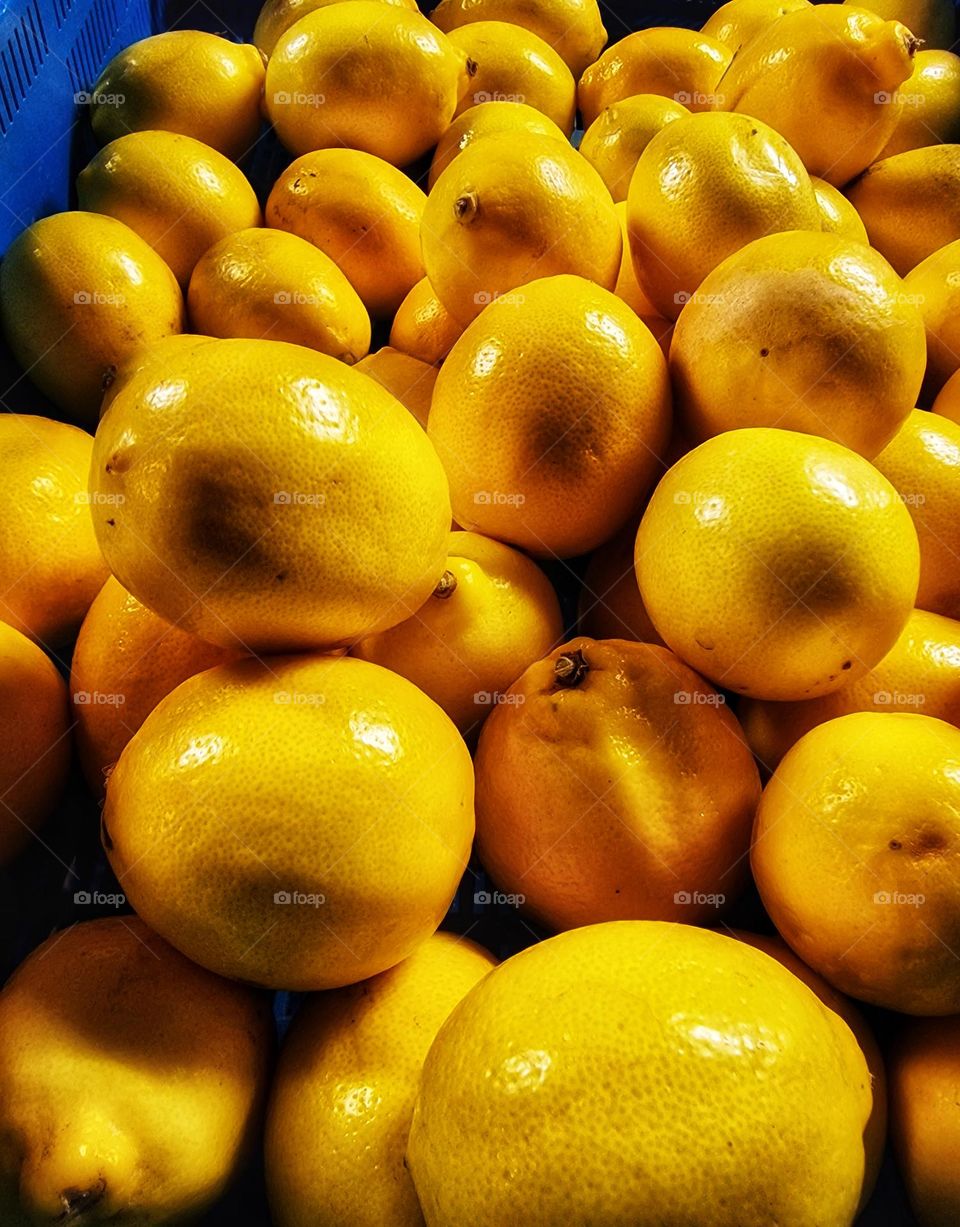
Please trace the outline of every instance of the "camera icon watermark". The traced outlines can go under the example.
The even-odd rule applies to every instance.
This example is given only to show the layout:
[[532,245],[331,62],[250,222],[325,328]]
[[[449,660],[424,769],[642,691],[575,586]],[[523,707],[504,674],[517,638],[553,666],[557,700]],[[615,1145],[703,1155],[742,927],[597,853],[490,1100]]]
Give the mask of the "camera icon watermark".
[[295,890],[279,890],[273,893],[273,901],[275,905],[286,906],[308,906],[318,908],[327,902],[327,896],[321,893],[312,893]]

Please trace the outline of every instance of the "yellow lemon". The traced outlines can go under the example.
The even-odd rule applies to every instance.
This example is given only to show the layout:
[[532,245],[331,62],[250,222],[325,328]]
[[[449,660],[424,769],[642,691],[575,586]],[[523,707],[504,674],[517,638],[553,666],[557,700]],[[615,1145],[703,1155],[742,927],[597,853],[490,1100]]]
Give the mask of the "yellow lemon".
[[164,338],[142,349],[138,349],[108,378],[100,410],[101,418],[117,394],[128,382],[147,368],[162,373],[168,359],[189,351],[209,342],[215,338],[195,333],[177,333]]
[[940,415],[914,410],[895,437],[874,460],[875,465],[892,483],[908,508],[915,524],[920,545],[920,581],[916,601],[917,607],[960,619],[960,575],[956,564],[960,552],[960,425]]
[[0,621],[0,797],[0,867],[8,862],[29,842],[31,832],[41,826],[57,803],[64,785],[70,756],[70,734],[66,688],[54,664],[35,643],[6,623]]
[[648,644],[575,638],[529,666],[483,724],[476,756],[477,854],[502,891],[518,896],[537,920],[556,930],[607,920],[636,919],[704,922],[740,892],[746,879],[746,858],[761,782],[738,723],[715,690],[665,648]]
[[953,1159],[960,1142],[960,1017],[914,1019],[899,1028],[888,1056],[891,1099],[891,1129],[894,1148],[917,1221],[923,1227],[952,1227],[960,1215],[960,1179]]
[[454,30],[449,34],[449,41],[467,54],[470,84],[458,107],[458,115],[477,105],[499,100],[520,102],[542,112],[568,136],[573,130],[576,110],[576,83],[570,70],[556,51],[537,35],[519,26],[503,21],[475,21]]
[[75,427],[38,416],[0,413],[0,469],[5,495],[2,532],[0,536],[0,619],[41,644],[56,648],[70,639],[109,573],[96,541],[87,486],[94,439]]
[[392,316],[410,289],[425,275],[420,248],[420,227],[426,201],[424,193],[411,179],[382,159],[355,149],[322,149],[295,160],[279,177],[268,198],[265,215],[269,226],[295,234],[316,246],[342,269],[372,316]]
[[960,1012],[960,972],[954,951],[960,938],[960,873],[954,851],[960,838],[960,729],[927,715],[869,711],[842,716],[814,727],[788,751],[766,787],[757,813],[751,863],[763,903],[782,936],[800,957],[839,990],[866,1001],[909,1014],[951,1014]]
[[183,300],[176,278],[165,263],[140,236],[115,218],[87,212],[64,212],[37,221],[14,240],[0,265],[0,319],[12,352],[37,387],[71,417],[88,424],[96,421],[103,393],[119,367],[138,350],[183,329]]
[[458,531],[450,534],[446,569],[431,597],[410,619],[387,631],[363,640],[351,650],[354,655],[386,667],[406,677],[442,707],[464,735],[475,733],[492,706],[503,702],[508,690],[530,664],[544,656],[562,636],[563,622],[557,597],[548,579],[534,562],[507,546],[474,533]]
[[239,230],[260,225],[262,218],[256,195],[242,172],[219,152],[187,136],[158,131],[132,133],[105,146],[80,174],[76,184],[80,208],[115,217],[141,236],[161,256],[184,286],[199,258],[215,242]]
[[246,1162],[260,1124],[273,1044],[272,1018],[264,996],[209,974],[180,955],[132,915],[79,924],[54,934],[19,967],[0,995],[0,1128],[6,1143],[0,1150],[0,1216],[8,1227],[69,1221],[166,1223],[194,1218],[215,1202]]
[[960,137],[960,58],[948,51],[920,50],[915,57],[912,75],[898,90],[902,96],[902,109],[896,128],[878,158],[882,159],[912,149],[942,143],[956,143]]
[[948,48],[953,44],[955,35],[955,7],[951,0],[871,0],[869,10],[884,18],[902,22],[929,48]]
[[356,369],[371,377],[388,391],[410,411],[422,427],[426,429],[437,372],[437,368],[389,346],[384,346],[376,352],[369,354],[358,363]]
[[909,150],[874,163],[847,190],[847,195],[863,220],[872,245],[880,251],[901,276],[905,276],[930,255],[960,238],[960,144],[944,144]]
[[630,250],[625,201],[618,201],[615,206],[620,225],[623,246],[620,269],[614,291],[615,295],[624,301],[633,310],[652,333],[660,345],[665,357],[669,359],[669,351],[674,325],[673,321],[660,315],[639,283]]
[[272,1090],[266,1133],[266,1166],[272,1216],[275,1227],[379,1227],[423,1227],[423,1217],[405,1160],[406,1141],[424,1059],[442,1023],[462,998],[496,964],[491,955],[469,941],[438,932],[395,967],[362,984],[312,997],[298,1013],[284,1046]]
[[451,509],[442,467],[422,429],[401,404],[375,382],[332,358],[298,346],[263,340],[215,340],[169,357],[161,370],[149,366],[119,391],[101,422],[94,447],[91,481],[95,526],[104,554],[118,580],[142,602],[185,630],[225,646],[271,651],[344,644],[406,618],[429,596],[444,568]]
[[635,577],[633,560],[637,526],[634,521],[629,523],[593,553],[584,575],[578,610],[579,633],[594,639],[619,639],[663,645],[663,641],[654,627],[643,603]]
[[709,110],[718,103],[717,87],[731,61],[732,51],[713,38],[687,29],[656,27],[629,34],[609,48],[583,72],[578,85],[578,101],[584,126],[588,128],[605,108],[633,95],[656,94],[670,98],[692,111]]
[[833,233],[865,245],[869,243],[865,227],[859,215],[844,195],[832,185],[814,176],[809,177],[814,190],[820,212],[821,227],[824,232]]
[[639,507],[655,476],[658,456],[667,442],[670,414],[669,384],[664,359],[651,333],[619,298],[582,278],[564,276],[540,279],[494,301],[463,334],[440,369],[431,408],[428,431],[448,474],[456,523],[542,555],[573,556],[601,544]]
[[738,427],[774,427],[823,435],[871,458],[891,439],[915,406],[923,377],[926,349],[923,320],[888,263],[872,249],[834,234],[789,232],[755,240],[720,264],[700,285],[678,318],[669,356],[679,418],[691,438],[701,440]]
[[787,752],[807,731],[836,717],[864,711],[901,711],[922,713],[960,726],[960,622],[919,609],[912,611],[901,634],[887,654],[870,671],[833,692],[816,699],[791,702],[744,699],[737,708],[748,742],[760,762],[772,771]]
[[200,141],[236,161],[255,146],[261,126],[261,107],[265,76],[264,59],[254,45],[236,43],[209,33],[193,30],[174,30],[151,36],[127,47],[109,62],[92,90],[92,126],[100,142],[106,143],[131,132],[148,130],[180,133]]
[[304,345],[353,365],[369,351],[371,322],[360,297],[335,262],[314,245],[290,232],[256,227],[231,234],[208,249],[196,265],[189,284],[188,303],[192,325],[214,338],[264,338]]
[[[472,763],[460,735],[441,709],[404,678],[363,660],[315,655],[227,663],[190,678],[159,704],[129,742],[108,782],[102,829],[103,842],[122,889],[145,921],[190,958],[222,974],[275,988],[322,989],[354,983],[395,965],[435,931],[448,908],[469,857],[474,828]],[[318,771],[325,786],[304,787]]]
[[512,23],[533,32],[559,53],[574,75],[578,75],[597,58],[607,40],[597,0],[441,0],[431,13],[431,20],[448,33],[469,23],[492,20]]
[[960,307],[960,237],[931,254],[914,267],[904,278],[904,295],[916,305],[926,328],[927,358],[923,392],[925,403],[930,403],[960,366],[960,323],[957,318]]
[[441,363],[461,333],[462,328],[441,303],[427,278],[422,278],[407,294],[398,308],[392,322],[389,337],[390,346],[423,362],[433,365]]
[[[253,35],[253,42],[265,56],[269,57],[280,39],[292,25],[308,14],[342,0],[266,0],[258,16]],[[419,11],[415,0],[384,0],[386,2],[414,12]]]
[[754,697],[784,700],[811,698],[833,691],[872,668],[895,643],[913,607],[920,570],[917,536],[908,512],[891,483],[859,455],[827,440],[783,430],[751,429],[720,434],[682,457],[659,483],[642,518],[636,544],[636,571],[645,606],[663,639],[682,659],[719,685]]
[[799,158],[783,138],[760,121],[741,115],[713,113],[690,115],[666,126],[652,138],[641,154],[629,185],[627,216],[630,249],[638,279],[660,315],[674,319],[714,267],[755,239],[779,231],[820,230],[820,214],[812,184]]
[[421,232],[423,257],[428,277],[444,307],[464,326],[496,297],[534,280],[565,273],[577,274],[610,289],[616,282],[622,253],[620,230],[613,202],[600,176],[576,150],[555,140],[528,132],[517,132],[504,142],[492,137],[473,143],[455,158],[438,179],[424,208]]
[[566,143],[567,135],[541,111],[523,102],[500,99],[492,99],[469,107],[459,113],[439,141],[433,155],[429,172],[428,185],[431,190],[437,179],[455,157],[476,140],[490,135],[509,140],[514,132],[523,131],[554,137]]
[[799,1227],[849,1227],[857,1206],[864,1168],[863,1130],[871,1109],[870,1077],[862,1054],[847,1025],[777,961],[743,943],[690,925],[626,920],[578,929],[533,946],[490,972],[452,1012],[427,1057],[408,1144],[408,1160],[428,1227],[573,1223],[696,1223],[700,1227],[768,1227],[773,1221]]
[[70,683],[78,753],[87,783],[96,796],[102,796],[108,774],[127,743],[159,701],[190,676],[233,658],[235,653],[203,641],[160,618],[130,594],[111,575],[92,604],[81,627],[71,661]]
[[934,412],[950,419],[955,422],[960,423],[960,383],[959,372],[955,372],[947,381],[934,400],[932,407]]
[[875,160],[895,129],[902,104],[896,91],[911,76],[913,55],[921,44],[904,25],[882,19],[864,9],[836,4],[818,4],[791,11],[761,31],[736,55],[721,84],[720,107],[766,122],[789,141],[810,173],[840,187]]
[[702,26],[701,32],[728,47],[735,54],[755,36],[787,13],[809,7],[809,0],[729,0],[720,5]]
[[466,55],[420,13],[372,0],[343,0],[306,14],[279,38],[268,63],[264,107],[283,144],[295,154],[342,145],[376,155],[399,167],[412,161],[434,146],[449,125],[468,80]]
[[669,123],[689,114],[686,107],[672,100],[656,94],[643,94],[626,98],[604,109],[584,133],[579,148],[581,153],[598,171],[616,202],[625,201],[633,173],[641,154],[654,136]]

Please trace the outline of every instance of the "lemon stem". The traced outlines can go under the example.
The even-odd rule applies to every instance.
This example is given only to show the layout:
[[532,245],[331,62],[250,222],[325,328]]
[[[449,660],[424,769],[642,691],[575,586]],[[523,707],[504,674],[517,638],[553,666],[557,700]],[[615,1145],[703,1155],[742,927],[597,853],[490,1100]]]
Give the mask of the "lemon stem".
[[590,669],[581,650],[577,649],[557,657],[554,668],[556,685],[566,688],[572,688],[580,685]]
[[435,588],[432,595],[439,599],[448,599],[455,591],[457,587],[457,580],[455,575],[449,570],[445,570]]

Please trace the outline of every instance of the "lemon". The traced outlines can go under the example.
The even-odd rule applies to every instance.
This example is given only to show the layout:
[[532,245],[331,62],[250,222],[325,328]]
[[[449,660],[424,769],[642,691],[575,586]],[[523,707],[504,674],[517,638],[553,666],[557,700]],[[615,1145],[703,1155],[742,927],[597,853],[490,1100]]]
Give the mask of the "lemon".
[[371,323],[364,304],[341,269],[317,247],[292,233],[272,229],[256,228],[237,231],[210,247],[196,265],[189,285],[188,304],[193,325],[210,336],[225,338],[264,338],[303,345],[352,364],[367,354],[370,345]]
[[643,94],[626,98],[604,109],[584,133],[579,147],[580,151],[600,174],[616,202],[625,201],[633,173],[640,156],[653,137],[667,124],[688,114],[686,107],[670,99],[654,94]]
[[948,51],[922,50],[915,55],[912,75],[900,88],[902,109],[896,128],[878,158],[882,159],[912,149],[943,143],[956,143],[960,137],[960,58]]
[[0,266],[0,319],[13,355],[37,387],[71,417],[84,423],[95,423],[103,394],[119,366],[140,349],[183,329],[183,299],[175,278],[166,264],[138,234],[116,219],[90,212],[63,212],[37,221],[13,240]]
[[441,303],[427,278],[422,278],[407,294],[398,308],[392,322],[389,337],[390,346],[418,360],[433,365],[439,365],[463,330]]
[[344,644],[403,620],[428,597],[444,569],[450,510],[443,470],[423,431],[399,402],[373,381],[332,358],[298,346],[263,340],[216,340],[168,357],[162,369],[150,365],[118,392],[98,429],[91,469],[95,529],[106,558],[118,580],[142,602],[183,629],[224,646],[271,651]]
[[926,329],[927,361],[924,382],[924,404],[932,401],[960,366],[960,326],[957,321],[957,313],[960,306],[960,237],[929,255],[913,268],[904,279],[904,293],[909,300],[916,303]]
[[909,150],[874,163],[847,191],[848,197],[862,218],[872,245],[880,251],[901,276],[905,276],[930,255],[960,238],[960,144],[944,144]]
[[609,48],[583,72],[578,85],[578,101],[585,129],[589,127],[605,108],[628,97],[643,94],[656,94],[672,99],[692,111],[710,110],[723,100],[716,90],[730,63],[732,52],[714,38],[687,29],[656,27],[629,34]]
[[39,643],[56,649],[70,639],[109,573],[96,540],[87,488],[93,444],[92,437],[75,427],[38,416],[0,413],[0,473],[5,491],[3,529],[0,535],[0,619]]
[[578,625],[580,633],[595,639],[619,639],[664,645],[653,625],[643,603],[635,577],[633,562],[637,523],[631,521],[592,554],[584,574],[578,609]]
[[517,132],[502,142],[494,136],[472,143],[453,160],[434,185],[423,212],[421,239],[426,273],[444,307],[464,326],[497,296],[536,279],[566,273],[577,274],[610,289],[616,282],[622,253],[622,241],[614,204],[600,176],[576,150],[551,138],[528,132]]
[[795,702],[778,702],[744,699],[737,709],[750,745],[760,762],[772,771],[790,748],[809,730],[836,717],[864,711],[916,711],[960,726],[960,622],[916,608],[909,616],[902,632],[888,653],[869,672],[821,698]]
[[422,1227],[423,1220],[413,1183],[405,1165],[405,1147],[422,1065],[437,1031],[454,1006],[496,963],[490,954],[470,942],[441,932],[423,942],[405,961],[367,982],[311,998],[297,1015],[283,1049],[271,1096],[266,1134],[266,1169],[274,1227],[384,1227]]
[[739,427],[774,427],[824,435],[870,458],[886,445],[915,406],[923,376],[926,348],[921,314],[886,261],[870,248],[834,234],[787,232],[755,240],[726,259],[700,285],[678,318],[669,357],[679,418],[691,438],[699,440]]
[[70,686],[78,754],[88,786],[95,795],[102,796],[108,774],[133,735],[160,700],[190,676],[233,658],[234,652],[214,646],[163,620],[133,597],[111,576],[94,600],[81,626],[71,661]]
[[410,619],[383,633],[366,638],[352,649],[353,655],[384,666],[408,678],[441,707],[464,734],[475,733],[483,720],[528,666],[548,652],[562,636],[563,622],[557,597],[548,579],[534,562],[505,545],[471,532],[451,532],[446,569],[431,597]]
[[449,478],[454,516],[458,524],[542,555],[575,556],[604,542],[639,506],[652,483],[669,428],[669,385],[664,359],[651,333],[619,298],[582,278],[563,276],[540,279],[494,301],[457,341],[440,370],[434,392],[428,430]]
[[951,1158],[960,1142],[960,1018],[927,1018],[912,1020],[900,1027],[888,1058],[891,1095],[891,1128],[893,1145],[916,1218],[923,1227],[952,1227],[960,1213],[960,1182]]
[[356,149],[322,149],[295,160],[279,177],[268,198],[265,215],[269,226],[295,234],[316,246],[341,268],[373,317],[392,316],[408,292],[425,274],[420,249],[420,227],[426,201],[424,193],[411,179],[382,159]]
[[131,44],[106,65],[92,92],[92,126],[100,142],[105,144],[133,131],[160,130],[191,136],[236,161],[256,144],[261,125],[261,105],[265,76],[264,58],[253,44],[237,44],[219,36],[195,30],[176,30],[161,33]]
[[0,1127],[6,1143],[0,1151],[0,1214],[5,1225],[82,1221],[157,1224],[194,1218],[214,1202],[247,1160],[268,1080],[273,1027],[266,1000],[248,989],[213,976],[180,956],[133,915],[74,925],[53,935],[21,965],[0,995]]
[[960,833],[960,729],[927,715],[872,711],[844,715],[812,728],[785,756],[765,789],[757,814],[751,863],[764,905],[783,937],[801,958],[839,990],[866,1001],[909,1014],[952,1014],[960,1012],[960,974],[954,952],[960,933],[958,873],[954,852]]
[[917,607],[960,619],[960,577],[957,573],[957,558],[960,553],[960,425],[940,415],[914,410],[895,437],[874,460],[877,469],[890,480],[907,506],[914,521],[920,545],[920,581],[916,601]]
[[844,195],[832,185],[814,176],[809,177],[814,190],[820,212],[821,227],[824,232],[837,234],[848,239],[866,245],[870,242],[860,216]]
[[[253,35],[253,42],[265,56],[269,57],[280,39],[292,25],[308,14],[333,3],[341,2],[341,0],[266,0],[258,16]],[[384,0],[386,2],[414,12],[419,11],[415,0]]]
[[752,429],[728,432],[706,442],[680,459],[657,486],[642,518],[636,544],[637,577],[646,608],[663,639],[686,662],[719,685],[754,697],[785,700],[812,698],[837,689],[872,668],[895,643],[914,604],[919,574],[918,538],[908,512],[892,484],[860,456],[833,442],[784,430]]
[[5,622],[0,622],[0,794],[4,800],[0,810],[0,866],[9,862],[29,841],[31,832],[42,825],[59,799],[65,780],[70,754],[70,734],[66,688],[54,664],[37,645]]
[[375,352],[368,355],[357,364],[357,369],[372,378],[389,392],[409,410],[422,427],[426,429],[437,372],[436,368],[389,346],[385,346]]
[[492,20],[512,23],[533,32],[558,52],[573,73],[579,75],[597,58],[607,40],[597,0],[441,0],[431,13],[431,19],[441,29],[448,33],[469,23]]
[[953,44],[955,36],[955,9],[952,0],[871,0],[870,10],[885,18],[902,22],[929,48],[948,48]]
[[799,155],[809,173],[841,187],[877,158],[897,125],[902,103],[897,90],[911,76],[913,56],[921,44],[903,24],[884,20],[865,9],[837,4],[816,4],[789,12],[762,30],[738,52],[722,82],[720,107],[764,121],[786,138]]
[[862,1054],[847,1026],[802,983],[773,959],[733,939],[689,926],[656,922],[615,922],[571,931],[534,946],[494,969],[458,1005],[442,1028],[427,1058],[410,1134],[408,1160],[428,1227],[575,1223],[628,1224],[696,1223],[700,1227],[766,1227],[774,1221],[797,1227],[849,1227],[856,1209],[864,1165],[863,1131],[871,1106],[869,1074]]
[[522,103],[542,112],[568,136],[573,130],[576,110],[576,83],[570,70],[555,50],[538,35],[506,21],[475,21],[454,30],[448,35],[450,43],[467,53],[471,84],[457,107],[460,114],[476,105],[503,99]]
[[343,0],[308,13],[278,39],[267,66],[265,110],[283,144],[295,154],[341,145],[371,153],[401,167],[433,148],[449,124],[467,84],[467,57],[420,13],[370,0]]
[[742,890],[754,811],[761,791],[757,769],[736,720],[726,708],[722,696],[665,648],[648,644],[575,638],[529,666],[484,723],[476,756],[477,853],[502,891],[518,896],[537,920],[555,930],[610,920],[637,919],[706,922]]
[[730,0],[719,6],[703,25],[700,31],[728,47],[735,53],[749,43],[751,39],[787,13],[809,7],[809,0]]
[[219,152],[188,136],[159,131],[131,133],[106,145],[77,177],[78,201],[82,209],[115,217],[145,239],[169,266],[181,283],[185,286],[198,259],[215,242],[239,230],[260,225],[262,218],[257,196],[241,171]]
[[[438,928],[466,865],[473,835],[473,772],[468,750],[446,714],[407,680],[363,660],[315,655],[264,660],[246,659],[189,678],[155,708],[126,747],[108,782],[102,838],[122,889],[144,920],[193,960],[225,975],[272,987],[319,990],[357,982],[397,964]],[[325,781],[322,788],[304,787],[317,770]]]
[[473,142],[485,136],[509,137],[519,130],[553,137],[566,143],[567,135],[541,111],[523,102],[500,99],[489,99],[481,103],[473,105],[459,113],[439,141],[433,155],[429,172],[428,183],[430,190],[451,161]]
[[149,369],[162,374],[169,359],[185,353],[211,341],[212,337],[194,333],[177,333],[163,338],[148,346],[136,350],[109,376],[101,404],[100,414],[101,418],[120,390],[136,376]]
[[820,231],[820,214],[812,184],[800,160],[785,140],[765,124],[746,116],[717,113],[692,115],[676,120],[654,136],[641,154],[629,185],[627,217],[631,253],[639,281],[660,315],[674,319],[713,268],[753,240],[771,233],[798,230]]
[[960,423],[960,380],[956,371],[947,381],[936,397],[932,406],[934,412],[951,420]]
[[630,251],[625,201],[618,201],[615,206],[621,229],[623,248],[620,269],[614,291],[615,295],[626,303],[638,316],[658,342],[665,357],[669,358],[669,350],[674,326],[673,321],[660,315],[639,283]]

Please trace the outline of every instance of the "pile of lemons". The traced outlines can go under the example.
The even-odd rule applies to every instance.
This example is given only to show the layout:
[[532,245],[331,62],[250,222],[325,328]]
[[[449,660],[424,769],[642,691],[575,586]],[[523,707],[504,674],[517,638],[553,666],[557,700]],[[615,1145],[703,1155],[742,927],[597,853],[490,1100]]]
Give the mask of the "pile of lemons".
[[[188,29],[152,36],[117,55],[91,91],[91,126],[102,147],[76,181],[78,209],[38,219],[13,242],[0,265],[0,314],[10,348],[53,416],[0,415],[0,864],[45,852],[43,823],[60,803],[73,753],[102,812],[100,837],[122,899],[136,911],[56,931],[0,992],[0,1224],[174,1224],[197,1218],[224,1193],[262,1134],[274,1227],[847,1227],[870,1197],[889,1135],[919,1223],[960,1223],[960,147],[960,67],[950,0],[878,0],[867,8],[793,0],[729,0],[702,29],[606,30],[596,0],[442,0],[428,18],[409,0],[267,0],[249,46]],[[526,949],[504,960],[439,928],[459,888],[511,917]],[[290,159],[262,200],[243,171],[271,128]],[[275,1060],[271,991],[307,993]],[[733,929],[730,909],[757,889],[760,933]],[[581,602],[572,626],[543,565]]]

